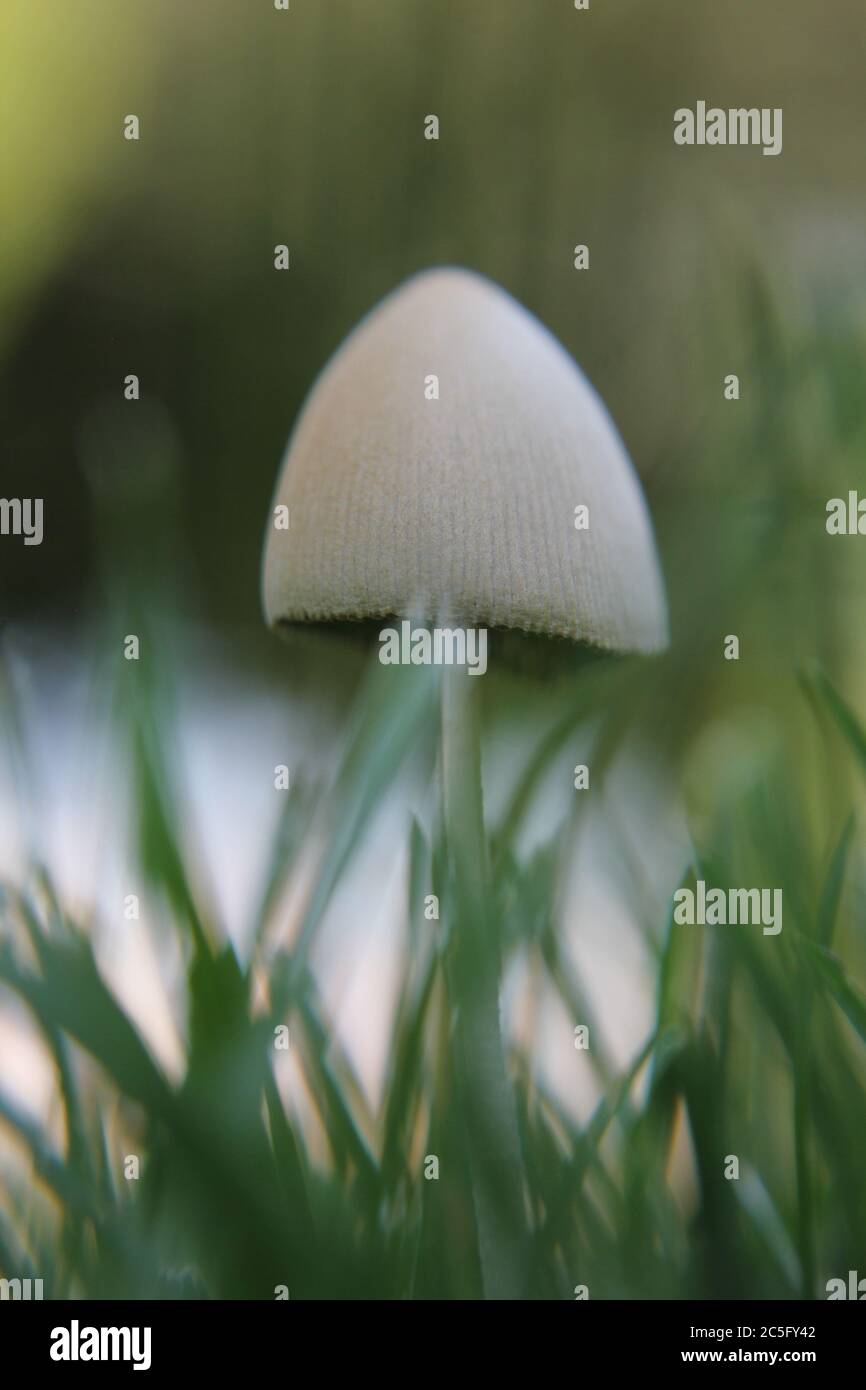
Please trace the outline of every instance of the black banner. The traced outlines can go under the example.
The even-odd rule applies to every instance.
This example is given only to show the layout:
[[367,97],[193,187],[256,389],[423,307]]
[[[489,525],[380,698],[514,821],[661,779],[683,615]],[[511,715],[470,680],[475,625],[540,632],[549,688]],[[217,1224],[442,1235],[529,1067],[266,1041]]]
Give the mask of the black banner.
[[[498,1319],[506,1310],[480,1304],[404,1304],[284,1302],[70,1302],[66,1303],[5,1301],[0,1308],[0,1329],[4,1358],[15,1357],[23,1367],[57,1379],[106,1371],[145,1373],[153,1377],[188,1372],[247,1373],[273,1364],[289,1368],[304,1346],[308,1356],[326,1346],[329,1376],[333,1374],[335,1346],[362,1353],[373,1333],[377,1341],[409,1332],[424,1339],[424,1369],[430,1369],[439,1353],[446,1364],[453,1352],[452,1333],[476,1343],[488,1331],[505,1329]],[[676,1367],[725,1366],[808,1367],[824,1376],[851,1364],[863,1343],[863,1311],[833,1302],[589,1302],[574,1307],[534,1304],[511,1305],[506,1314],[512,1334],[521,1324],[558,1339],[564,1336],[574,1349],[574,1366],[603,1362],[612,1374],[629,1369],[664,1373]],[[398,1368],[412,1373],[415,1360],[398,1354]],[[328,1342],[311,1340],[320,1321]],[[521,1353],[532,1356],[529,1344],[519,1342]],[[484,1341],[485,1359],[496,1344]]]

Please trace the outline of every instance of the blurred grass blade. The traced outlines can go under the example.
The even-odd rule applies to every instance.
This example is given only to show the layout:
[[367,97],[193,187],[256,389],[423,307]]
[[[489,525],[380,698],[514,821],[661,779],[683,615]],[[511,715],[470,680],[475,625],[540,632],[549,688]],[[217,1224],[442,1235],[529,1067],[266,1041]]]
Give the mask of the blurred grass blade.
[[801,676],[801,683],[808,694],[812,695],[830,714],[855,755],[862,772],[866,773],[866,732],[858,718],[836,689],[829,677],[822,669],[809,676]]
[[855,822],[853,812],[848,818],[843,828],[830,863],[821,892],[818,911],[817,933],[820,944],[830,948],[838,913],[850,847],[852,841]]

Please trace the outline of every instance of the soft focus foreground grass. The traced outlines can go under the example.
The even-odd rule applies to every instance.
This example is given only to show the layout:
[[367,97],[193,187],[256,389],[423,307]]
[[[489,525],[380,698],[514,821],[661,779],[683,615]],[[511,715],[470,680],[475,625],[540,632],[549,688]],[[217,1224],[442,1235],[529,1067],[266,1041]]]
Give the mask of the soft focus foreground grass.
[[[54,1061],[66,1132],[59,1144],[0,1092],[0,1120],[20,1139],[33,1182],[12,1181],[3,1191],[0,1262],[4,1277],[44,1277],[48,1296],[271,1298],[276,1285],[288,1285],[292,1297],[473,1297],[480,1292],[471,1185],[443,960],[455,910],[441,838],[408,823],[407,939],[382,1106],[372,1114],[323,1008],[308,956],[324,911],[405,758],[430,758],[438,695],[435,672],[374,668],[358,700],[343,760],[331,786],[312,789],[299,778],[287,796],[260,899],[252,954],[241,961],[221,935],[179,847],[189,840],[163,753],[172,715],[163,691],[145,677],[117,709],[118,730],[127,741],[142,877],[165,898],[185,963],[186,1063],[182,1085],[170,1083],[101,978],[91,944],[91,923],[69,920],[45,870],[4,891],[0,978],[31,1010]],[[704,824],[691,871],[717,886],[769,884],[784,890],[785,927],[776,939],[750,927],[709,929],[658,923],[656,1023],[625,1073],[604,1076],[603,1095],[589,1123],[581,1127],[546,1093],[519,1050],[510,1059],[520,1123],[532,1234],[526,1281],[533,1297],[568,1299],[579,1282],[595,1297],[821,1296],[826,1277],[856,1267],[866,1234],[862,1125],[865,1097],[866,998],[843,966],[844,954],[863,955],[850,914],[858,834],[847,807],[798,762],[780,757],[737,782]],[[592,777],[600,781],[625,736],[665,728],[672,746],[679,736],[664,712],[676,664],[674,658],[643,668],[600,662],[562,685],[560,717],[513,779],[512,797],[491,833],[493,904],[506,958],[520,952],[554,984],[573,1020],[581,1021],[580,986],[562,948],[556,893],[562,863],[581,831],[578,808],[527,858],[518,851],[519,829],[545,764],[561,755],[584,720],[604,712]],[[839,757],[866,773],[866,731],[824,674],[801,677],[800,724],[828,754],[824,776]],[[326,1156],[313,1160],[298,1118],[282,1101],[274,1077],[273,1027],[285,1022],[327,1141]],[[311,848],[316,865],[289,950],[278,904]],[[687,1203],[671,1159],[686,1126],[696,1189]],[[123,1181],[121,1155],[142,1155],[142,1181]],[[425,921],[422,901],[429,891],[441,894],[441,921]],[[423,1180],[423,1155],[440,1159],[440,1181]],[[723,1180],[724,1157],[740,1156],[740,1180]]]

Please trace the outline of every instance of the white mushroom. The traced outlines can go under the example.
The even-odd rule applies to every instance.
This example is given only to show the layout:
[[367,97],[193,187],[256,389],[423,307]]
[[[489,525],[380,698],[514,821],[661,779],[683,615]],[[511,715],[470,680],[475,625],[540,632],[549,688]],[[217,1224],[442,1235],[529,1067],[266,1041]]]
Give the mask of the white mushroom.
[[[567,638],[610,652],[656,652],[667,644],[666,603],[651,526],[637,476],[602,402],[564,349],[532,316],[492,283],[466,270],[444,269],[421,274],[393,293],[356,328],[317,381],[295,428],[277,486],[273,506],[290,519],[289,529],[269,528],[262,581],[266,616],[272,625],[409,617]],[[526,1237],[520,1145],[499,1027],[499,945],[483,815],[477,704],[478,685],[463,667],[444,671],[442,710],[443,821],[445,829],[449,983],[457,1014],[457,1049],[485,1294],[489,1297],[520,1298],[526,1279]]]

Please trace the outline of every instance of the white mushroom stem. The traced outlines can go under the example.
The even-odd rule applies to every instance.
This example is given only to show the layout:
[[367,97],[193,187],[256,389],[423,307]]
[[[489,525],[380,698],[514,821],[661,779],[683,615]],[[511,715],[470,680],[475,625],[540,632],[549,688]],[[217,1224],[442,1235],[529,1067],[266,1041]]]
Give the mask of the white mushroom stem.
[[483,818],[479,724],[480,680],[463,667],[444,667],[442,687],[442,755],[444,819],[451,895],[448,981],[456,1009],[456,1037],[458,1080],[462,1093],[485,1298],[518,1300],[523,1292],[527,1244],[521,1155],[514,1100],[506,1072],[499,1014],[500,959],[491,901],[489,860]]

